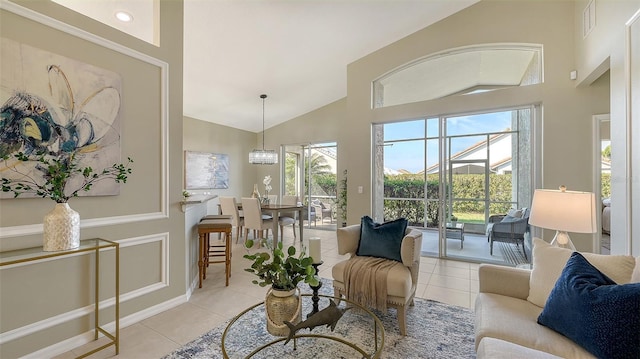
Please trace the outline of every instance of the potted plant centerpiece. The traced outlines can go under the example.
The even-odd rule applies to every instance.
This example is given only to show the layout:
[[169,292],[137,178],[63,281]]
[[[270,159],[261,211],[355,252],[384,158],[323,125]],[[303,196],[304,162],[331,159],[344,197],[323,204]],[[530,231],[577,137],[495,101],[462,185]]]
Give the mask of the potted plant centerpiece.
[[[83,167],[79,163],[75,152],[52,155],[44,150],[27,154],[21,152],[2,156],[2,160],[8,169],[21,176],[10,178],[1,177],[1,187],[3,192],[12,192],[14,198],[24,194],[32,194],[39,197],[51,199],[57,203],[53,210],[45,215],[43,223],[43,250],[48,251],[56,251],[73,249],[79,246],[80,237],[79,233],[80,219],[78,213],[69,207],[68,202],[70,198],[75,197],[82,191],[88,191],[98,182],[104,180],[112,180],[118,183],[126,183],[128,176],[133,170],[128,166],[134,161],[129,157],[127,164],[115,164],[100,171],[96,171],[90,166]],[[35,163],[33,174],[18,171],[18,163]],[[39,174],[40,178],[34,174]]]
[[[285,254],[283,243],[279,242],[274,248],[267,244],[268,251],[243,255],[247,259],[252,261],[251,267],[244,270],[254,274],[259,278],[252,282],[263,287],[270,285],[271,287],[266,295],[265,303],[267,322],[267,329],[270,334],[278,336],[288,336],[289,330],[283,321],[288,321],[294,324],[300,323],[301,317],[301,299],[297,285],[301,282],[316,286],[319,281],[313,264],[313,259],[306,255],[304,248],[299,253],[293,245],[288,247]],[[248,249],[253,247],[254,240],[246,240],[245,245]]]

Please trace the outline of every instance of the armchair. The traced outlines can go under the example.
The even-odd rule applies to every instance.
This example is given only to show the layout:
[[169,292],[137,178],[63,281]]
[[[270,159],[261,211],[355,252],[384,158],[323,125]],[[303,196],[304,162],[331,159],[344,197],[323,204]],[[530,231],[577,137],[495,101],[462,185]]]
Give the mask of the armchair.
[[[397,309],[398,324],[401,335],[406,335],[406,305],[412,305],[416,290],[419,270],[422,238],[422,232],[408,227],[401,243],[401,263],[390,259],[387,261],[395,263],[387,277],[387,306],[393,307]],[[338,252],[342,255],[350,254],[350,258],[336,264],[332,269],[334,292],[335,297],[347,296],[345,282],[345,269],[349,260],[359,257],[356,255],[360,239],[360,225],[352,225],[337,229]]]
[[528,223],[530,210],[527,208],[521,209],[521,217],[513,216],[509,214],[505,215],[494,215],[490,216],[487,228],[488,241],[490,242],[490,254],[493,255],[493,241],[502,242],[513,243],[517,245],[521,244],[525,259],[528,259],[526,253],[524,241],[525,234],[529,229]]

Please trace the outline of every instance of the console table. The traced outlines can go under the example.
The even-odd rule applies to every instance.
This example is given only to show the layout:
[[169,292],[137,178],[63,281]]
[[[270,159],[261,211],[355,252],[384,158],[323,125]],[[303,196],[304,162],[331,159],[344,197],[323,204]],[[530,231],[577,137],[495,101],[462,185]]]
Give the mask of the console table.
[[[0,267],[7,267],[54,257],[64,257],[83,252],[95,252],[95,300],[94,315],[95,319],[94,328],[94,340],[98,339],[100,332],[111,341],[80,356],[76,358],[83,358],[113,345],[115,346],[115,354],[119,355],[119,243],[103,239],[96,238],[92,239],[81,240],[79,247],[75,249],[66,251],[45,252],[41,246],[37,247],[1,252],[0,253]],[[99,282],[100,272],[100,251],[112,248],[115,250],[115,328],[114,333],[110,333],[100,326],[99,290],[100,286]]]

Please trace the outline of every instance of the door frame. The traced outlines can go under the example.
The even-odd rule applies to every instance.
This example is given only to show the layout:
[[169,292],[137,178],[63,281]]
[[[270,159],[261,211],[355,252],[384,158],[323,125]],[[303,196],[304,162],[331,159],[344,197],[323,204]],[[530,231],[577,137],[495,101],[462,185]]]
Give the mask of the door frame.
[[593,192],[595,195],[596,201],[595,205],[596,211],[596,224],[598,229],[592,238],[592,244],[594,253],[601,253],[602,235],[602,183],[601,179],[602,165],[601,157],[602,149],[601,150],[602,135],[601,126],[606,122],[610,122],[610,114],[600,114],[592,116],[593,132],[593,151],[592,155],[593,183]]

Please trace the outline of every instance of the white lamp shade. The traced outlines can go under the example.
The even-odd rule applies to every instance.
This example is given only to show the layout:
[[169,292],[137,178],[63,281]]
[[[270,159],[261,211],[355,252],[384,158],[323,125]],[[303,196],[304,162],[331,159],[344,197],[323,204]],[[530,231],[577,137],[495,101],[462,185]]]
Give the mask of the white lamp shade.
[[537,189],[534,193],[529,221],[529,224],[537,227],[550,229],[559,231],[579,233],[595,233],[597,228],[596,224],[595,197],[594,193],[588,192],[566,191],[541,189]]

